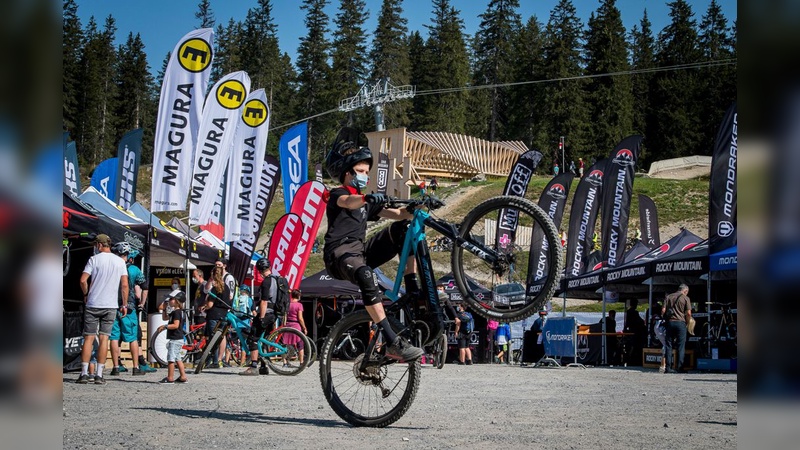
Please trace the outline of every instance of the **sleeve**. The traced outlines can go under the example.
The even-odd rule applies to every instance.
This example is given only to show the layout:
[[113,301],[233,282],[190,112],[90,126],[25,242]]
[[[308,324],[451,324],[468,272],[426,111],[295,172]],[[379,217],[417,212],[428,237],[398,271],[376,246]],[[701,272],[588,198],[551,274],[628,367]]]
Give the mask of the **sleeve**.
[[272,280],[272,276],[265,277],[260,286],[257,298],[258,301],[261,301],[262,299],[267,300],[269,299],[269,291],[271,286]]
[[349,194],[347,190],[341,187],[333,188],[330,192],[329,203],[338,206],[337,203],[339,197]]
[[94,270],[94,264],[95,258],[91,257],[87,262],[83,271],[85,273],[92,275],[92,274]]
[[135,284],[140,286],[143,290],[147,288],[147,282],[146,278],[143,273],[140,270],[135,280]]

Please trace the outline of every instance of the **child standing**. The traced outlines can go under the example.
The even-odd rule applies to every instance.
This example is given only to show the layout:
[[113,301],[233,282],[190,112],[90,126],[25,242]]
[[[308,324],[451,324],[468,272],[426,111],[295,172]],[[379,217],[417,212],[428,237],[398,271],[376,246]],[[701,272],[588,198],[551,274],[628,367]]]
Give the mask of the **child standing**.
[[[180,355],[180,351],[184,343],[184,324],[185,318],[183,310],[185,295],[181,290],[177,289],[171,292],[163,303],[159,307],[162,313],[162,317],[169,322],[166,326],[162,325],[160,328],[166,328],[168,373],[166,377],[159,382],[165,384],[172,384],[176,381],[180,383],[186,383],[188,380],[186,376],[184,365]],[[174,375],[176,364],[179,370],[180,378],[175,380]]]

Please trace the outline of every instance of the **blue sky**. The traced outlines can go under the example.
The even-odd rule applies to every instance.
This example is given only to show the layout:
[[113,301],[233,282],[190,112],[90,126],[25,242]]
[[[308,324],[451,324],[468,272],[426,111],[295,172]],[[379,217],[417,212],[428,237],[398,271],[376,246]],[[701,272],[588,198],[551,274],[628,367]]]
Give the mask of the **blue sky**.
[[[92,15],[101,27],[109,13],[117,20],[117,45],[124,42],[130,32],[141,34],[152,72],[158,71],[165,56],[183,35],[197,26],[198,21],[194,16],[200,0],[77,0],[79,16],[84,27]],[[300,0],[273,0],[273,16],[277,25],[280,46],[294,61],[300,38],[307,32]],[[646,8],[655,35],[670,22],[667,0],[617,0],[617,6],[621,11],[624,25],[628,31],[641,20],[643,12]],[[432,5],[430,0],[406,0],[402,3],[409,31],[419,30],[425,37],[431,20]],[[217,24],[225,24],[232,18],[238,21],[244,21],[248,9],[256,5],[256,0],[210,0]],[[461,11],[466,33],[473,35],[480,25],[479,15],[484,12],[489,0],[452,0],[451,4]],[[532,15],[536,15],[540,23],[546,24],[551,11],[559,0],[520,0],[519,12],[524,22]],[[377,17],[380,12],[381,0],[366,0],[370,15],[365,27],[369,43],[377,23]],[[599,7],[599,0],[572,0],[585,27],[591,13]],[[687,0],[692,6],[698,25],[712,0]],[[718,0],[730,25],[736,17],[736,0]],[[333,21],[338,9],[339,1],[331,0],[326,10],[331,20],[329,27],[333,28]]]

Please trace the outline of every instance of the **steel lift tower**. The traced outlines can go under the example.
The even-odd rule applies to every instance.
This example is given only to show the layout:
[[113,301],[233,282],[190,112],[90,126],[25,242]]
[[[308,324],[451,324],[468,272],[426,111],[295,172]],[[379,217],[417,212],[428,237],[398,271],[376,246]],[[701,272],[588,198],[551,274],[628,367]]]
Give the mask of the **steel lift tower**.
[[399,86],[395,86],[391,84],[388,78],[383,78],[374,83],[367,82],[363,85],[355,96],[341,100],[338,109],[339,111],[346,112],[352,111],[359,108],[373,106],[374,114],[376,125],[376,131],[385,131],[383,109],[383,105],[392,101],[411,98],[415,97],[415,86],[409,85]]

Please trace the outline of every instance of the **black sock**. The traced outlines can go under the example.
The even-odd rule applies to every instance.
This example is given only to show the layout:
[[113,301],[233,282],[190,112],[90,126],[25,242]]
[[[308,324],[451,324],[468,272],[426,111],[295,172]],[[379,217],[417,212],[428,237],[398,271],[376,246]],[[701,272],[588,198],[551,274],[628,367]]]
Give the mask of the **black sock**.
[[255,369],[258,368],[258,362],[257,360],[255,361],[251,361],[251,365],[250,363],[251,368]]
[[404,275],[404,281],[407,293],[411,294],[420,292],[420,290],[416,274],[408,274]]
[[389,323],[388,318],[384,318],[379,324],[388,343],[393,343],[397,337],[395,332]]

